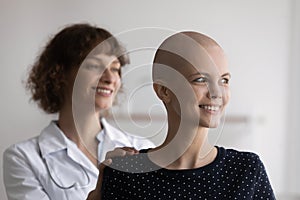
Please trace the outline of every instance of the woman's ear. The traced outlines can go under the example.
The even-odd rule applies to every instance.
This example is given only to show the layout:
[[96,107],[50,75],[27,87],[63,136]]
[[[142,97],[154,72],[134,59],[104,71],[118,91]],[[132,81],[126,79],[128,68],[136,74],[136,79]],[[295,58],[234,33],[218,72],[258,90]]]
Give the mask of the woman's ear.
[[153,83],[153,87],[158,97],[165,103],[169,103],[171,100],[171,91],[166,87],[162,85],[157,83]]

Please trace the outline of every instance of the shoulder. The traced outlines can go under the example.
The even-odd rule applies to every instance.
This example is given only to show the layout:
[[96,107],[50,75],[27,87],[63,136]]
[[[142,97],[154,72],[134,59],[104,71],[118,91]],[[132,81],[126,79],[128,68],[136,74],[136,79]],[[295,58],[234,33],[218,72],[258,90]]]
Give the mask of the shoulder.
[[50,142],[53,141],[53,137],[55,137],[55,135],[59,135],[56,133],[59,132],[55,129],[55,125],[54,121],[51,121],[46,127],[42,129],[39,135],[30,138],[16,143],[9,146],[4,152],[4,157],[5,155],[18,154],[22,154],[24,155],[29,154],[34,157],[35,152],[39,154],[40,150],[39,148],[39,144],[42,140],[46,142],[42,144],[45,146],[51,146]]
[[264,168],[263,164],[258,154],[248,151],[242,151],[234,149],[227,149],[222,147],[218,147],[219,150],[221,155],[221,159],[224,161],[225,165],[225,166],[229,166],[230,168],[234,167],[235,169],[237,168],[241,168],[253,171],[261,170],[259,169]]
[[4,151],[3,156],[5,157],[15,155],[19,155],[24,154],[31,153],[35,151],[37,151],[37,144],[38,136],[32,138],[16,143],[11,145]]
[[251,187],[254,193],[255,197],[263,199],[275,199],[272,188],[270,184],[266,170],[263,163],[258,154],[253,152],[245,151],[241,151],[233,149],[227,149],[219,147],[220,152],[222,152],[222,159],[223,161],[222,166],[223,172],[223,176],[229,177],[236,182],[239,182],[245,186],[244,189]]
[[219,165],[220,165],[224,173],[227,175],[229,172],[230,176],[233,176],[238,175],[239,180],[240,179],[244,179],[255,180],[255,182],[258,182],[262,180],[268,180],[267,172],[263,163],[259,156],[256,153],[247,151],[242,151],[231,149],[219,148],[219,149],[222,154]]
[[137,149],[138,150],[146,148],[151,148],[155,147],[154,143],[150,140],[147,138],[140,136],[131,134],[123,130],[121,130],[115,127],[108,122],[107,122],[105,118],[101,118],[101,122],[103,125],[106,132],[112,140],[118,144],[119,142],[121,145],[122,146],[128,146],[128,145]]
[[238,160],[249,161],[253,161],[258,160],[260,159],[258,154],[255,153],[250,151],[244,151],[230,148],[218,147],[217,146],[218,150],[223,158],[224,159],[228,161],[234,161]]
[[21,142],[19,142],[10,146],[4,151],[3,156],[3,165],[4,181],[11,180],[11,178],[10,177],[17,173],[22,174],[24,174],[19,176],[25,176],[26,172],[36,165],[36,163],[39,162],[39,152],[37,142],[37,137],[35,137]]
[[218,148],[222,149],[224,149],[220,151],[224,151],[227,159],[238,160],[242,159],[242,160],[246,161],[246,160],[250,161],[253,160],[258,160],[260,159],[258,155],[259,154],[257,154],[253,152],[248,151],[244,151],[233,149],[228,148],[228,149],[221,147]]

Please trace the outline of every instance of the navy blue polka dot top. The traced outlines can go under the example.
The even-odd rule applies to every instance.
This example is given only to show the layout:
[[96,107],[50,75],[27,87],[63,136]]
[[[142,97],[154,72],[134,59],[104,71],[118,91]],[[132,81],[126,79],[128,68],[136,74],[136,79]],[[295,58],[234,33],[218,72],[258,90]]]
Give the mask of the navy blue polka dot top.
[[133,200],[166,200],[170,199],[175,200],[187,199],[191,200],[198,199],[214,199],[223,200],[232,199],[245,200],[255,199],[274,200],[275,197],[264,166],[261,160],[256,154],[248,152],[243,152],[231,149],[226,149],[222,147],[217,147],[218,151],[217,156],[213,162],[203,167],[193,169],[181,170],[170,170],[161,168],[150,161],[146,153],[147,150],[142,151],[138,155],[116,158],[113,160],[113,164],[109,167],[105,167],[102,189],[102,200],[124,199]]

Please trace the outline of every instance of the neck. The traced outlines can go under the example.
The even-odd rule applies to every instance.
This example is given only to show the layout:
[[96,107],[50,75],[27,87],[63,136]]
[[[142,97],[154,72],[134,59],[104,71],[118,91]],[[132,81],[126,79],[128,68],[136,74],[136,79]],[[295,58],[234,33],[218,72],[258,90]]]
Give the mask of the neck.
[[[169,169],[190,169],[202,167],[212,162],[215,158],[217,154],[217,150],[214,146],[210,144],[207,138],[207,136],[203,131],[199,130],[197,134],[198,134],[187,148],[178,159],[171,163],[166,167]],[[177,155],[179,154],[178,152]]]
[[160,166],[170,169],[191,169],[201,167],[206,165],[212,162],[215,158],[217,154],[217,150],[214,146],[209,143],[207,135],[208,135],[208,128],[197,126],[192,126],[187,122],[185,122],[180,119],[176,119],[172,118],[168,118],[168,124],[175,126],[169,126],[167,137],[164,143],[158,147],[150,151],[149,158],[155,163]]
[[100,114],[95,114],[80,112],[79,111],[76,118],[70,107],[69,108],[65,108],[61,110],[59,114],[58,125],[64,134],[77,145],[79,149],[83,151],[83,152],[93,163],[97,165],[97,157],[98,141],[96,138],[96,136],[102,128],[100,122]]

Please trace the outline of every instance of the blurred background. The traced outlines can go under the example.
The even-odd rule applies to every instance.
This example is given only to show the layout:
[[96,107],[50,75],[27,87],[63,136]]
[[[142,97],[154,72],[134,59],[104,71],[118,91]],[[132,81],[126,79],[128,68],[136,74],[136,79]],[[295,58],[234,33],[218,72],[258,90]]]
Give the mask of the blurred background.
[[124,83],[125,93],[121,97],[121,103],[113,109],[113,122],[120,128],[135,134],[145,134],[158,143],[164,138],[165,114],[151,87],[150,65],[155,50],[163,39],[177,31],[190,30],[198,31],[213,37],[225,50],[230,62],[232,98],[226,114],[224,126],[211,133],[211,140],[217,144],[242,150],[252,151],[259,154],[265,165],[273,187],[278,198],[283,200],[296,199],[300,194],[299,185],[300,181],[300,159],[297,155],[300,151],[300,136],[298,128],[300,116],[300,91],[297,87],[300,83],[300,0],[198,0],[182,1],[166,0],[162,1],[118,0],[105,1],[97,0],[84,1],[76,0],[29,0],[25,1],[11,0],[0,0],[0,85],[1,91],[0,118],[1,122],[0,159],[1,172],[0,179],[0,199],[6,200],[2,177],[2,153],[9,145],[37,135],[56,115],[45,115],[35,104],[29,101],[30,97],[25,91],[23,82],[27,76],[28,69],[49,38],[67,24],[82,22],[87,22],[107,29],[118,37],[129,50],[132,63],[124,70]]

